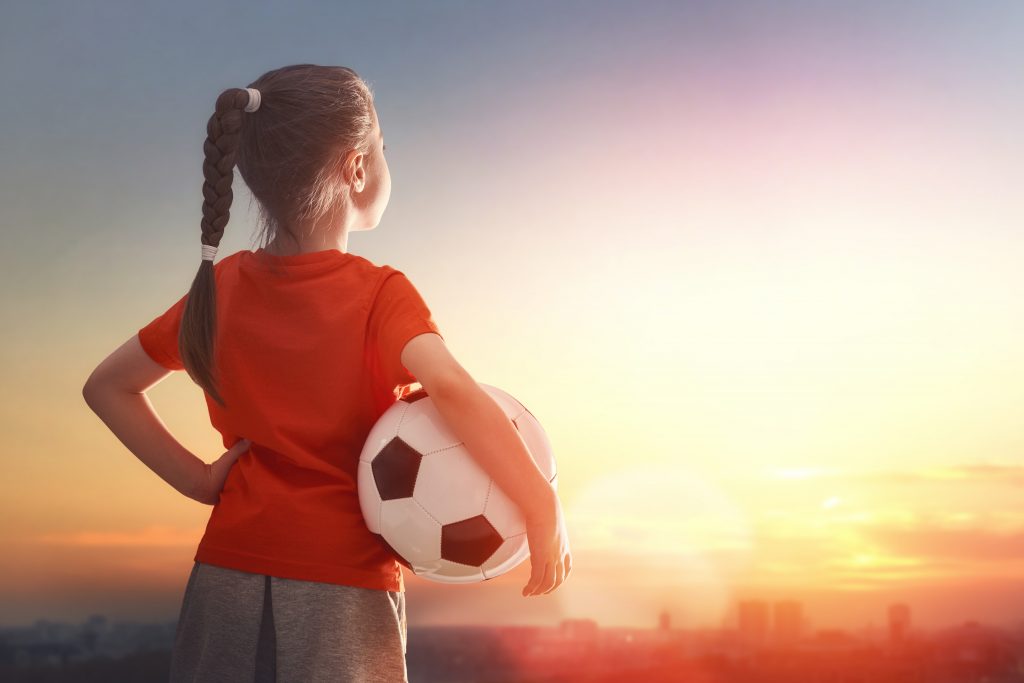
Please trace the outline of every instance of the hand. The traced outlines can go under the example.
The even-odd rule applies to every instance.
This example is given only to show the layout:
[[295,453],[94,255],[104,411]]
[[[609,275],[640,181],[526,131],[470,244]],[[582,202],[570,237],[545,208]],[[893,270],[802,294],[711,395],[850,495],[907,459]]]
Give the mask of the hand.
[[532,570],[531,576],[523,591],[523,597],[549,593],[560,585],[568,576],[571,570],[572,560],[563,514],[559,500],[556,494],[553,498],[553,505],[547,508],[547,513],[534,516],[526,516],[526,527]]
[[252,441],[246,439],[242,439],[234,445],[212,464],[204,463],[202,475],[193,498],[198,501],[206,504],[215,505],[219,502],[220,493],[231,468],[240,455],[248,451]]

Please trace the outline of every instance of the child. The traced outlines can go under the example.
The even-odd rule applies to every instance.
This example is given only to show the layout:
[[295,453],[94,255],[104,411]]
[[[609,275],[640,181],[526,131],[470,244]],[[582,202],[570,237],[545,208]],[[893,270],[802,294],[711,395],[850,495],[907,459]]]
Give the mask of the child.
[[[230,88],[218,97],[205,144],[201,264],[189,291],[96,367],[82,391],[89,405],[135,455],[182,494],[214,506],[186,584],[171,663],[171,681],[406,681],[406,621],[403,574],[394,555],[363,521],[356,489],[358,459],[369,430],[384,411],[419,381],[449,426],[526,516],[532,573],[523,595],[548,593],[570,573],[571,557],[560,503],[502,409],[451,356],[427,305],[403,272],[347,252],[348,232],[376,228],[390,195],[390,178],[371,88],[349,67],[300,64],[269,71],[245,88]],[[210,465],[188,451],[168,433],[144,393],[172,370],[185,370],[203,389],[212,425],[221,433],[227,452]],[[234,165],[257,200],[267,242],[256,251],[239,251],[212,263],[229,216]]]

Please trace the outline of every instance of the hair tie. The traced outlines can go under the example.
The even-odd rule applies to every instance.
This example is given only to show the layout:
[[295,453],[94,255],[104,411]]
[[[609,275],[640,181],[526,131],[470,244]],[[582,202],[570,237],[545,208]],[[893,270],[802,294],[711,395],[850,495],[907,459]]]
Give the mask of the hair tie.
[[202,255],[201,260],[208,260],[213,261],[218,248],[217,246],[202,244]]
[[247,112],[254,112],[259,109],[261,102],[261,94],[259,90],[254,88],[245,88],[249,96],[249,100],[244,110]]

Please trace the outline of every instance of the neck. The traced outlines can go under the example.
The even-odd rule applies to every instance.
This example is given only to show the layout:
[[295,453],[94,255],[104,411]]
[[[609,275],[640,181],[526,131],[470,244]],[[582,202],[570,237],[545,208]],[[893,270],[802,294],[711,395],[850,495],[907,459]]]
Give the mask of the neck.
[[277,255],[294,255],[331,249],[335,249],[347,254],[347,246],[348,230],[331,233],[323,232],[319,233],[315,232],[311,235],[305,235],[297,241],[290,236],[284,236],[278,235],[268,243],[264,250],[269,253]]

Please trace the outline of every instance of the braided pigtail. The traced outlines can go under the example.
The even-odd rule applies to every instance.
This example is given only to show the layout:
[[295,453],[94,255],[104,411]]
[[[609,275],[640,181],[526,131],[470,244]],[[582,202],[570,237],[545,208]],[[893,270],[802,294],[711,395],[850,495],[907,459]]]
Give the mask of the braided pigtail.
[[[203,165],[204,182],[202,188],[204,199],[202,208],[201,237],[203,257],[190,289],[183,311],[179,334],[179,348],[183,364],[190,377],[224,408],[226,404],[218,390],[214,360],[214,342],[216,334],[216,293],[212,254],[219,245],[228,220],[233,197],[232,188],[233,174],[245,110],[255,110],[250,104],[250,90],[239,88],[230,88],[221,93],[216,102],[215,111],[208,121],[206,140],[204,144],[205,159]],[[254,105],[258,108],[258,91],[254,96]]]
[[[266,72],[243,88],[224,89],[208,122],[205,152],[201,238],[203,258],[185,302],[178,340],[182,362],[190,377],[217,403],[226,409],[215,364],[216,312],[215,272],[211,253],[220,245],[232,202],[232,184],[235,167],[257,203],[265,243],[297,243],[302,232],[330,222],[339,200],[338,170],[348,152],[370,153],[374,128],[373,91],[351,67],[293,64]],[[263,260],[280,275],[288,271],[275,259]]]

